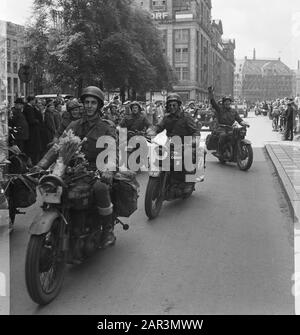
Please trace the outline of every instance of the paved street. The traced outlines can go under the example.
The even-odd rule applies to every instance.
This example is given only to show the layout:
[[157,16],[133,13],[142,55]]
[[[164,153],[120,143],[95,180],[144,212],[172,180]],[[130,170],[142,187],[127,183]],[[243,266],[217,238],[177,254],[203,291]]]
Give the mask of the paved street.
[[195,194],[188,200],[165,203],[158,219],[150,222],[146,218],[143,206],[147,174],[138,175],[141,186],[141,192],[138,211],[129,219],[131,226],[128,232],[123,232],[119,226],[116,230],[117,238],[117,246],[98,253],[85,263],[69,269],[60,295],[48,306],[39,309],[30,299],[25,288],[24,272],[25,256],[28,239],[28,228],[33,217],[39,210],[38,205],[28,209],[26,215],[17,218],[15,231],[11,238],[11,314],[157,314],[161,315],[178,314],[294,314],[294,298],[292,294],[292,276],[294,272],[294,227],[288,204],[274,168],[263,147],[266,141],[276,141],[280,139],[280,135],[271,131],[271,120],[262,116],[255,117],[251,112],[247,120],[251,125],[248,138],[254,142],[254,162],[252,168],[246,173],[239,170],[236,165],[221,166],[214,157],[209,154],[205,182],[198,185]]

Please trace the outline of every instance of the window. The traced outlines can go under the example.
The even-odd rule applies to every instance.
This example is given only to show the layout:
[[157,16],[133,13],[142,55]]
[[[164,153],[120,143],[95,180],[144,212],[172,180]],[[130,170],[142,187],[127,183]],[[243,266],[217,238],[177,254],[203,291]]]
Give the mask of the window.
[[182,11],[189,10],[191,7],[191,0],[173,0],[173,9],[176,11]]
[[7,87],[8,93],[11,93],[11,80],[10,76],[7,80]]
[[164,0],[153,0],[152,3],[152,9],[155,10],[164,10],[162,11],[166,10],[166,1]]
[[7,53],[7,58],[10,62],[11,56],[11,52],[9,50]]
[[14,94],[18,92],[18,80],[19,79],[15,78],[13,79],[14,93]]
[[13,44],[12,45],[14,49],[17,49],[18,48],[18,44],[17,40],[13,40]]
[[175,69],[176,75],[178,79],[179,80],[181,81],[186,80],[190,80],[189,68],[187,67],[176,67]]
[[11,46],[11,41],[8,37],[7,39],[7,48],[10,48]]
[[7,72],[10,73],[11,73],[11,62],[8,61],[7,64]]
[[17,63],[14,62],[13,65],[13,73],[17,74],[18,72],[18,67]]
[[176,30],[175,31],[175,42],[180,43],[188,43],[189,41],[189,29],[178,29]]
[[189,69],[187,67],[183,67],[182,70],[182,80],[189,80],[190,78],[189,73]]
[[189,58],[189,52],[187,47],[185,48],[175,48],[175,62],[188,62]]

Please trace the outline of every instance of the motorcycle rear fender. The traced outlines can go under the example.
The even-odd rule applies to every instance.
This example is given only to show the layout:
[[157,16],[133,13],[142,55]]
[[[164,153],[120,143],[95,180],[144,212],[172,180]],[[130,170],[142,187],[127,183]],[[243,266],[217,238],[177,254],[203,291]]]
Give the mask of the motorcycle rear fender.
[[36,217],[35,218],[31,225],[29,229],[29,233],[32,235],[41,235],[46,233],[50,231],[51,228],[54,221],[59,217],[60,217],[59,213],[55,211],[47,211],[49,212],[44,212]]

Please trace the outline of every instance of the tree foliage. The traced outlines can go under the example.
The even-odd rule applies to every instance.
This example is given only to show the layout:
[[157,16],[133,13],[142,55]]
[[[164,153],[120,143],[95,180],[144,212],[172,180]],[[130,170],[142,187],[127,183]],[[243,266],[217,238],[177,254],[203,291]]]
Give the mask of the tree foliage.
[[[160,34],[147,13],[131,5],[131,0],[35,0],[35,24],[27,29],[27,38],[31,51],[27,54],[30,59],[35,59],[38,63],[34,63],[38,73],[42,73],[42,69],[51,75],[53,84],[58,86],[69,85],[78,88],[78,95],[85,85],[99,85],[103,82],[106,89],[131,89],[135,91],[144,93],[148,90],[157,90],[170,87],[174,78],[170,67],[162,51],[162,46],[160,38]],[[62,25],[55,19],[61,18]]]

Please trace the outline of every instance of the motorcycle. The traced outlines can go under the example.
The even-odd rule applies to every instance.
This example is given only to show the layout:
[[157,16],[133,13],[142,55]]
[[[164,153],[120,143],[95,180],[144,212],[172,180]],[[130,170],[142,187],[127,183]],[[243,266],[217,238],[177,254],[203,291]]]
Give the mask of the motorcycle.
[[[75,152],[68,164],[58,159],[40,179],[37,188],[41,196],[42,204],[42,213],[35,217],[29,229],[30,237],[26,255],[25,274],[27,290],[32,300],[39,305],[49,304],[59,293],[63,283],[67,264],[80,264],[94,253],[101,248],[101,242],[103,238],[103,226],[96,207],[93,203],[91,184],[101,176],[86,169],[88,164],[81,155]],[[114,211],[113,217],[114,225],[121,224],[124,230],[128,230],[129,226],[121,222]]]
[[[196,173],[197,179],[193,182],[185,182],[185,172],[183,171],[178,172],[175,168],[177,166],[183,166],[182,161],[183,156],[181,152],[176,151],[173,145],[168,146],[169,139],[166,137],[162,144],[153,139],[150,148],[152,145],[152,150],[157,152],[157,156],[160,157],[159,164],[159,169],[156,171],[150,171],[145,197],[144,205],[146,214],[150,220],[154,219],[159,215],[164,201],[171,201],[177,199],[186,199],[191,196],[195,189],[196,182],[204,182],[205,161],[206,153],[203,148],[195,148],[201,152],[199,161],[197,163]],[[164,160],[169,160],[170,164],[170,168],[167,172],[162,168]],[[184,144],[182,148],[183,153],[186,147]],[[198,174],[203,170],[203,175]],[[169,151],[165,150],[170,147]]]
[[[246,126],[238,126],[236,125],[232,126],[224,125],[220,124],[219,127],[225,128],[228,134],[228,141],[224,144],[222,153],[216,152],[211,153],[220,160],[219,161],[223,164],[227,162],[232,162],[237,163],[240,170],[245,171],[249,170],[253,162],[253,151],[252,147],[251,142],[245,139],[247,132]],[[206,145],[208,150],[218,150],[218,132],[214,132],[208,136],[206,140]]]

